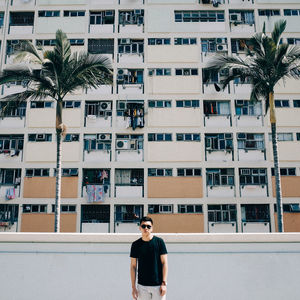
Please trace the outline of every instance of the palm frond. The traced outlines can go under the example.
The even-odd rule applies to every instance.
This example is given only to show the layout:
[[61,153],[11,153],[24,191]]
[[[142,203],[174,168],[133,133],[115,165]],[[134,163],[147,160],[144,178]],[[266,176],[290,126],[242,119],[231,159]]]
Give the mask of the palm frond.
[[271,36],[272,34],[272,39],[275,45],[277,46],[279,44],[281,35],[285,31],[286,27],[286,20],[278,20],[274,25],[274,26]]
[[27,61],[32,63],[41,64],[43,63],[43,59],[40,55],[37,48],[35,47],[31,41],[25,40],[26,41],[22,41],[22,50],[18,51],[14,61],[15,62]]

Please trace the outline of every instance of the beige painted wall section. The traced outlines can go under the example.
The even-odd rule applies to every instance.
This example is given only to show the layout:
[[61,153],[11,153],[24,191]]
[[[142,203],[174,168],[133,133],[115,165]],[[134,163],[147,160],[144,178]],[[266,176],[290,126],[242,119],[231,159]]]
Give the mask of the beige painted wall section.
[[154,76],[152,77],[148,77],[148,90],[149,94],[184,94],[188,93],[192,94],[196,94],[201,92],[201,85],[200,76]]
[[[54,232],[54,213],[49,214],[43,213],[30,213],[28,214],[22,214],[21,228],[21,232]],[[61,213],[61,225],[60,232],[76,232],[76,223],[77,213]]]
[[203,123],[203,119],[200,112],[200,108],[148,108],[148,127],[186,127],[184,126],[191,127],[202,127]]
[[291,78],[283,82],[282,80],[278,82],[278,83],[275,87],[274,91],[275,95],[275,99],[277,94],[289,94],[300,93],[300,87],[299,80],[291,79]]
[[[26,154],[25,156],[26,162],[56,162],[56,142],[29,142],[26,146]],[[63,142],[62,147],[62,161],[66,162],[79,161],[80,157],[81,149],[79,142]],[[56,138],[54,133],[52,139]]]
[[153,45],[149,45],[148,48],[148,55],[146,61],[150,63],[163,62],[170,63],[174,63],[178,62],[179,63],[198,62],[200,54],[199,46],[195,45],[157,45],[159,46]]
[[153,220],[154,225],[153,230],[156,233],[204,233],[204,218],[203,214],[148,214]]
[[203,190],[202,177],[148,177],[148,197],[151,198],[203,198]]
[[202,161],[202,142],[148,142],[148,161],[154,162],[165,161]]
[[[285,197],[300,197],[300,176],[281,176],[281,180],[282,196]],[[276,197],[275,181],[275,177],[273,175],[272,178],[272,183],[273,197]]]
[[[281,141],[283,142],[278,142],[278,150],[279,160],[282,161],[300,161],[300,142],[290,141]],[[273,155],[272,146],[271,142],[269,147],[270,151],[270,156],[273,162]]]
[[[277,127],[283,126],[285,127],[289,127],[300,126],[300,109],[296,108],[283,108],[279,109],[276,109],[276,115]],[[268,115],[268,120],[269,122],[269,113]],[[270,127],[270,123],[268,122],[269,124]],[[299,85],[300,83],[300,82],[298,83]]]
[[68,127],[66,128],[74,127],[79,128],[81,125],[81,109],[75,108],[77,109],[63,109],[62,116],[63,123]]
[[42,109],[30,109],[26,112],[28,113],[27,124],[28,127],[39,128],[54,128],[55,126],[55,109],[53,108],[44,108]]
[[[283,220],[284,228],[284,232],[300,232],[300,213],[283,213]],[[277,218],[277,213],[275,213],[274,216],[275,220],[275,224],[276,232],[278,232],[278,228],[277,223],[278,225]]]
[[[24,181],[23,196],[25,198],[55,198],[55,191],[56,177],[24,177]],[[73,177],[62,177],[61,198],[78,198],[78,177]]]

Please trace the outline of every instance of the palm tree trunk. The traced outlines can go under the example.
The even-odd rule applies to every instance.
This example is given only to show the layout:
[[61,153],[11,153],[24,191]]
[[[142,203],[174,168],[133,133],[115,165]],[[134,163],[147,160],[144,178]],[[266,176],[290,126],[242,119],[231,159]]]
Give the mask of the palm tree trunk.
[[57,101],[56,114],[56,124],[57,146],[57,154],[56,175],[56,188],[55,209],[55,220],[54,231],[56,232],[60,232],[60,218],[61,196],[61,168],[62,146],[62,135],[63,131],[62,116],[62,100],[58,100],[60,101]]
[[280,232],[284,232],[283,217],[282,210],[283,212],[282,195],[281,191],[280,172],[278,156],[278,152],[276,122],[275,108],[274,99],[274,92],[269,92],[270,116],[271,129],[272,141],[273,154],[274,164],[275,181],[276,197],[277,215],[278,231]]

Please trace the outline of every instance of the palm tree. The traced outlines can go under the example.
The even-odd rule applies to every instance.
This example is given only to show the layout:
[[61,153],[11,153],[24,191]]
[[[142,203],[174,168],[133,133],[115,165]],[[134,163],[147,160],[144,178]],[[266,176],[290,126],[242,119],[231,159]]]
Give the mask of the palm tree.
[[[96,88],[104,84],[112,84],[112,79],[111,64],[108,58],[100,55],[92,55],[84,52],[76,53],[71,53],[70,43],[65,33],[59,30],[56,33],[55,45],[53,50],[38,49],[30,41],[25,41],[22,45],[22,51],[17,55],[16,60],[26,60],[31,63],[26,65],[17,64],[3,70],[0,75],[0,84],[18,81],[26,82],[28,87],[24,91],[7,96],[2,99],[8,102],[7,108],[14,106],[18,107],[22,102],[43,100],[50,97],[56,101],[56,123],[57,151],[56,174],[55,224],[54,232],[60,232],[60,209],[61,187],[61,166],[62,138],[66,132],[66,127],[63,123],[62,117],[63,101],[66,95],[70,94],[79,89],[83,89]],[[4,116],[6,111],[4,107]]]
[[285,43],[281,43],[281,36],[286,27],[286,20],[279,20],[274,26],[271,36],[268,36],[265,31],[265,23],[261,33],[257,33],[249,40],[249,46],[245,45],[246,58],[235,57],[226,55],[217,55],[208,63],[208,69],[212,72],[224,70],[228,70],[224,79],[220,82],[223,89],[234,79],[239,79],[243,82],[246,78],[250,81],[252,88],[250,97],[250,101],[255,102],[260,99],[265,101],[266,112],[270,109],[270,117],[272,140],[273,154],[275,174],[278,227],[279,232],[283,232],[282,201],[280,178],[280,172],[278,158],[275,109],[274,100],[274,88],[278,82],[289,78],[300,79],[300,47],[296,46],[291,46]]

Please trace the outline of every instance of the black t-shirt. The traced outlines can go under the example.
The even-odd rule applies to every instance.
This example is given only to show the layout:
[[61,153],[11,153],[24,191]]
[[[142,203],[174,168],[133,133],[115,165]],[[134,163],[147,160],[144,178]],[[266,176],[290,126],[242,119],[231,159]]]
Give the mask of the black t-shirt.
[[158,237],[154,236],[150,241],[143,241],[141,238],[132,243],[130,257],[137,258],[138,272],[138,283],[145,286],[156,286],[161,285],[162,281],[162,265],[160,255],[167,254],[167,250],[164,241]]

